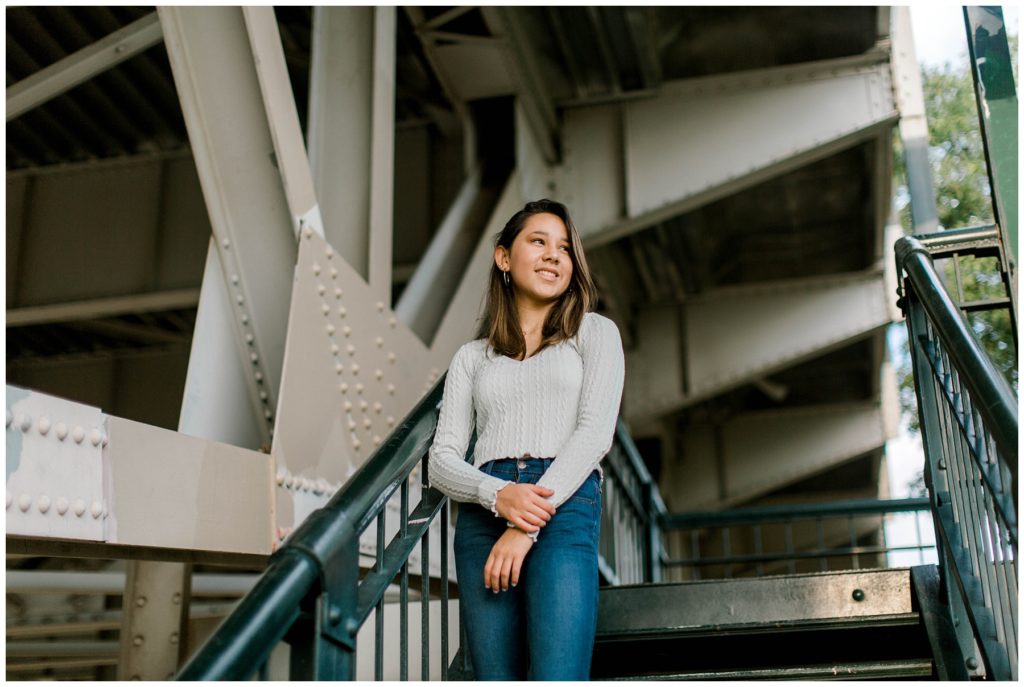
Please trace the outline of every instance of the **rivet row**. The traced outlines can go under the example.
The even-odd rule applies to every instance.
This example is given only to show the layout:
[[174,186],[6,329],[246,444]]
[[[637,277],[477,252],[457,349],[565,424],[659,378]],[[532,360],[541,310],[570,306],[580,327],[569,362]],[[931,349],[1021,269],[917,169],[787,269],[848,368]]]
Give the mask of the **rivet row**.
[[13,414],[10,409],[6,409],[8,420],[7,425],[8,429],[13,425],[25,433],[31,431],[34,425],[41,436],[47,436],[52,428],[58,440],[63,441],[70,435],[76,443],[81,444],[88,435],[92,446],[107,446],[109,442],[108,436],[99,428],[94,427],[87,432],[81,425],[76,425],[69,431],[67,424],[61,421],[54,424],[48,416],[42,416],[34,423],[30,414],[24,413]]
[[[52,506],[59,516],[64,516],[70,509],[76,517],[81,517],[86,513],[87,507],[86,501],[80,498],[70,502],[65,496],[60,496],[54,501],[46,494],[41,494],[34,501],[30,494],[24,492],[18,495],[17,504],[18,508],[21,512],[28,513],[31,509],[34,502],[39,514],[47,514]],[[106,503],[94,499],[88,509],[94,519],[98,519],[107,515]],[[6,494],[6,509],[10,509],[14,502],[13,494],[7,489]]]

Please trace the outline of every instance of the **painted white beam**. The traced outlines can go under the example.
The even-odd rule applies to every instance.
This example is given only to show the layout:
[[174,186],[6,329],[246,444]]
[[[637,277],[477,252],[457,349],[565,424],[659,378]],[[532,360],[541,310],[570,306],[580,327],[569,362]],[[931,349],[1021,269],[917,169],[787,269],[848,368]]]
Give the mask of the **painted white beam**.
[[481,170],[478,166],[466,179],[446,214],[398,301],[395,308],[396,315],[405,323],[425,342],[431,341],[452,294],[457,288],[468,258],[480,237],[480,229],[488,218],[480,216]]
[[372,115],[369,176],[370,180],[369,233],[369,284],[376,298],[387,304],[391,303],[392,250],[394,233],[393,220],[394,194],[394,120],[397,18],[395,6],[376,6],[374,10],[372,80]]
[[[872,53],[870,58],[842,59],[662,83],[658,96],[609,105],[565,110],[562,128],[565,155],[564,194],[571,207],[578,208],[580,226],[588,233],[588,245],[601,245],[655,223],[680,214],[885,133],[895,124],[898,113],[894,102],[884,53]],[[593,170],[583,176],[577,170]]]
[[303,227],[308,226],[322,236],[324,232],[301,128],[285,59],[278,26],[273,6],[244,6],[243,12],[265,109],[285,193],[293,221],[293,227],[296,238]]
[[324,223],[324,237],[364,279],[369,279],[370,162],[371,158],[373,33],[374,9],[369,7],[341,6],[319,6],[313,8],[308,115],[309,160]]
[[157,13],[153,12],[94,43],[63,58],[57,62],[8,87],[6,91],[6,120],[9,121],[149,48],[162,41],[162,32]]
[[660,488],[673,509],[691,511],[719,509],[747,501],[828,470],[867,453],[882,449],[892,430],[879,403],[864,403],[745,413],[728,420],[719,427],[704,425],[689,428],[682,437],[682,458],[677,462],[663,466]]
[[893,319],[893,307],[888,302],[894,298],[881,271],[866,272],[719,289],[680,305],[659,306],[641,311],[637,317],[637,348],[627,353],[629,371],[625,392],[624,410],[629,418],[663,415],[845,345],[885,328]]
[[273,467],[270,455],[195,437],[103,414],[98,408],[7,385],[6,450],[8,460],[6,535],[205,552],[268,555],[273,548]]
[[196,307],[199,301],[200,289],[180,289],[153,293],[132,295],[12,309],[6,310],[6,327],[13,327],[85,320],[149,312]]
[[245,369],[251,408],[261,423],[262,443],[270,443],[280,383],[296,247],[288,199],[274,153],[274,140],[241,7],[159,7],[169,57],[227,288],[233,307],[232,323],[236,352]]
[[[6,589],[8,594],[87,594],[120,595],[125,587],[127,576],[125,572],[115,571],[33,570],[8,570],[6,574]],[[259,574],[249,573],[223,574],[218,573],[194,573],[192,577],[192,595],[200,597],[242,597],[249,591],[258,579]],[[230,609],[226,605],[220,604],[200,607],[206,615],[220,613]],[[120,610],[104,613],[110,617],[122,617]]]

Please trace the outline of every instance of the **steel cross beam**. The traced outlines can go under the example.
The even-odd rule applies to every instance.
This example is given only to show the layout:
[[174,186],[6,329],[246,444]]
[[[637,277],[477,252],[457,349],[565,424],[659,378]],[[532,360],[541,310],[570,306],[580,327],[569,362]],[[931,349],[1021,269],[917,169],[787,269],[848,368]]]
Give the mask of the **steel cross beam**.
[[[280,384],[290,295],[296,255],[295,224],[299,211],[289,201],[300,197],[285,190],[275,151],[274,125],[286,126],[266,111],[252,46],[242,8],[160,7],[159,12],[164,29],[165,41],[211,222],[216,247],[232,309],[231,323],[236,353],[243,369],[252,411],[261,425],[261,443],[270,444]],[[277,142],[285,147],[290,144],[280,135]]]
[[555,170],[561,178],[560,195],[576,210],[578,227],[589,228],[583,238],[594,248],[871,139],[886,135],[898,118],[884,53],[662,83],[656,97],[564,110],[561,129],[565,164]]
[[162,30],[156,13],[154,12],[90,45],[67,56],[55,63],[8,87],[6,91],[6,120],[9,121],[147,49],[160,42],[162,38]]

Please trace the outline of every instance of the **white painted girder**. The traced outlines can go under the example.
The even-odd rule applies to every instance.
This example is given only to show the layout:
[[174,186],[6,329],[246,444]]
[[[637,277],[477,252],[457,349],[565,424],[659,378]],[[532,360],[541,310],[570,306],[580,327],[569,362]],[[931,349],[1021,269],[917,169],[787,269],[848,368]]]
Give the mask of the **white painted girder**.
[[655,223],[698,207],[887,132],[898,116],[884,54],[872,54],[867,57],[849,58],[690,79],[662,84],[657,96],[616,104],[566,109],[561,129],[564,142],[563,192],[570,207],[578,208],[579,223],[590,245],[601,245]]
[[312,175],[286,64],[278,26],[273,7],[268,5],[242,8],[269,127],[274,144],[277,165],[293,222],[293,230],[297,239],[301,228],[308,226],[321,235],[325,235],[313,183]]
[[252,411],[261,423],[263,443],[269,443],[277,401],[296,248],[288,200],[274,153],[274,143],[241,7],[159,7],[169,57],[191,145],[233,311],[232,324],[238,358],[249,372],[246,377]]
[[719,289],[681,305],[658,306],[641,311],[637,317],[637,347],[628,353],[624,411],[629,418],[663,415],[819,355],[879,331],[893,321],[891,295],[882,271],[859,273]]
[[156,13],[154,12],[59,60],[6,89],[6,120],[9,121],[122,62],[129,59],[160,42],[162,38],[161,27]]
[[7,427],[7,535],[198,551],[261,554],[271,553],[273,513],[273,466],[269,455],[103,414],[100,409],[7,385],[7,404],[10,421]]
[[[659,487],[674,511],[716,510],[744,502],[838,466],[852,459],[883,447],[893,429],[880,403],[863,403],[744,413],[727,421],[718,429],[710,425],[690,427],[682,436],[682,457],[674,463],[664,465]],[[716,447],[715,431],[720,431],[721,445]]]

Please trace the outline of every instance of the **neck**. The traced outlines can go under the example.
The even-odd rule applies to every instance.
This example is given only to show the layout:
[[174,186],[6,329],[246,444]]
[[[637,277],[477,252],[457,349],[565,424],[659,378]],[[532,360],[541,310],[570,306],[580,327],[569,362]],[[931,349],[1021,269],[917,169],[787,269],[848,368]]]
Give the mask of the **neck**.
[[530,299],[521,298],[517,296],[516,301],[516,307],[520,326],[523,332],[524,336],[529,336],[541,331],[545,320],[549,312],[555,303],[554,301],[539,303]]

